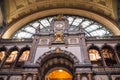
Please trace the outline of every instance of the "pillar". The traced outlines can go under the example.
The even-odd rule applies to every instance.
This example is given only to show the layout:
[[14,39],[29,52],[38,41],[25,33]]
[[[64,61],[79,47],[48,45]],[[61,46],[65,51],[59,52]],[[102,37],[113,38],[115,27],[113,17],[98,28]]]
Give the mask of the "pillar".
[[35,74],[33,74],[33,79],[31,80],[37,80],[37,75]]
[[81,77],[80,73],[77,73],[76,76],[76,80],[82,80],[80,79]]
[[120,64],[120,60],[118,56],[117,51],[114,49],[115,54],[117,63],[118,63],[118,66]]
[[80,46],[81,52],[82,60],[84,63],[91,64],[89,59],[89,55],[87,49],[86,40],[85,33],[81,25],[79,25],[80,29]]
[[27,76],[28,75],[24,74],[23,73],[22,80],[26,80]]
[[92,80],[92,75],[93,74],[89,73],[88,73],[87,77],[88,75],[88,80]]
[[103,52],[102,51],[100,52],[103,64],[103,66],[107,66],[103,55]]

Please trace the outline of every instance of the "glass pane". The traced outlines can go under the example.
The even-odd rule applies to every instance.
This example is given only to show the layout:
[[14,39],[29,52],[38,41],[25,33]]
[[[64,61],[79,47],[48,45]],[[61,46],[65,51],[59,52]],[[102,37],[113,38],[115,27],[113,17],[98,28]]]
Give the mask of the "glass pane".
[[30,27],[26,27],[24,30],[27,32],[35,33],[35,29]]
[[40,25],[38,24],[40,23],[36,22],[32,24],[31,25],[35,28],[36,28]]
[[82,21],[82,19],[78,18],[76,18],[73,23],[73,25],[78,26],[79,26],[79,25]]
[[[79,27],[80,23],[84,29],[86,36],[111,36],[112,34],[106,27],[101,24],[99,24],[99,23],[89,19],[83,17],[75,16],[63,16],[68,19],[69,23],[69,26],[68,31],[75,31],[75,32],[79,30],[80,29]],[[51,27],[50,28],[50,24],[52,20],[55,16],[51,17],[48,17],[37,20],[33,22],[29,23],[19,30],[13,35],[13,38],[31,38],[34,33],[35,35],[35,32],[38,26],[40,26],[40,31],[43,32],[49,32]]]
[[70,25],[73,21],[73,17],[69,17],[67,18],[69,22]]
[[91,24],[91,22],[89,21],[85,21],[81,24],[83,28],[84,28]]
[[43,26],[44,24],[44,27],[50,26],[49,22],[45,19],[44,19],[40,21]]

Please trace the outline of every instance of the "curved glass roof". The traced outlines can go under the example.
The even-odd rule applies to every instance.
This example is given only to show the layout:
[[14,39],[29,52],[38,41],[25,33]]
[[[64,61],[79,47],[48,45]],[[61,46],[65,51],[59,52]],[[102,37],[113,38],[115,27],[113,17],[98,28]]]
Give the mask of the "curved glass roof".
[[[106,27],[101,24],[97,22],[83,17],[73,16],[63,16],[66,17],[68,19],[70,27],[69,26],[68,31],[75,31],[79,30],[79,25],[83,25],[82,26],[85,32],[86,36],[109,36],[113,35]],[[53,18],[57,16],[51,16],[53,17],[48,17],[37,20],[33,22],[29,23],[24,26],[13,35],[13,38],[31,38],[34,33],[35,35],[35,32],[38,26],[40,26],[40,31],[43,32],[49,32],[50,30],[50,24]]]

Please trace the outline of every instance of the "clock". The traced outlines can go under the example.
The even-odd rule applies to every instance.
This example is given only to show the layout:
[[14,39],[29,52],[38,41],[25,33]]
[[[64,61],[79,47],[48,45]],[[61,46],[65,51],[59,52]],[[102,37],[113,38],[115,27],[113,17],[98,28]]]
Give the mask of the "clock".
[[63,21],[56,21],[54,24],[54,29],[59,31],[60,30],[64,30],[65,28],[65,22]]
[[55,25],[57,29],[58,28],[61,28],[65,25],[61,23],[59,23]]

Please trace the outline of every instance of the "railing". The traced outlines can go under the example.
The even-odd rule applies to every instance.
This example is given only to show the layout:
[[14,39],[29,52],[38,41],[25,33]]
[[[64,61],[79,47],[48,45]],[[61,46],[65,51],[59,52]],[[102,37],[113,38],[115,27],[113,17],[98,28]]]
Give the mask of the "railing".
[[31,43],[32,41],[32,39],[30,38],[27,39],[28,38],[23,39],[0,39],[0,43],[17,43],[15,42],[19,43],[23,42],[22,43],[26,42]]
[[92,71],[97,72],[103,72],[116,73],[120,73],[120,67],[94,67],[93,66]]
[[97,36],[95,37],[86,37],[88,41],[89,40],[102,40],[100,39],[107,40],[120,40],[120,36]]
[[27,73],[34,73],[38,72],[38,69],[31,68],[29,69],[15,69],[11,68],[13,69],[10,68],[6,69],[8,68],[4,69],[6,68],[1,68],[0,70],[0,74],[4,73],[5,74],[9,74],[14,73],[12,74],[16,73],[14,74],[18,73],[16,74]]

